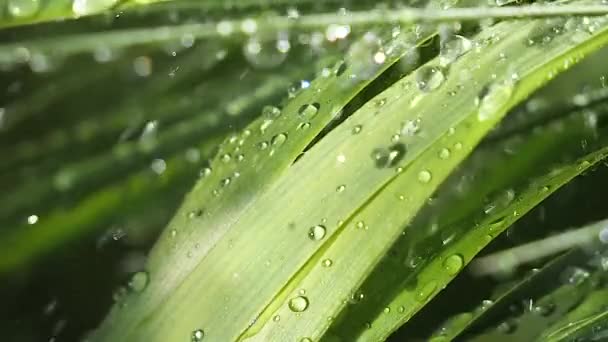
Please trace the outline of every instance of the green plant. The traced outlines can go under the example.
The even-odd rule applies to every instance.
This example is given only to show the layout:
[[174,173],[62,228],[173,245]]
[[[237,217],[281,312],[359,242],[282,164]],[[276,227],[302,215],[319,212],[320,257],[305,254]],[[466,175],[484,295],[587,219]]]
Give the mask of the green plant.
[[[588,211],[581,199],[600,200],[606,176],[601,164],[608,153],[606,65],[608,34],[608,5],[585,0],[536,4],[429,1],[398,6],[362,1],[350,5],[337,1],[138,1],[88,0],[65,1],[9,0],[0,7],[0,65],[6,90],[0,111],[1,185],[0,275],[8,282],[2,293],[37,288],[32,284],[49,278],[47,266],[79,264],[75,272],[58,276],[102,298],[88,318],[80,318],[76,328],[54,328],[52,334],[75,340],[95,325],[85,341],[339,341],[412,340],[602,340],[606,334],[606,220],[600,203]],[[3,325],[10,339],[29,341],[40,337],[14,323],[10,317]],[[15,303],[9,316],[37,317]],[[105,267],[123,266],[119,273],[94,267],[102,254]],[[521,271],[522,264],[542,267],[532,275]],[[70,318],[87,311],[74,304]],[[111,290],[115,288],[112,309],[106,314]],[[467,295],[451,299],[451,288]],[[586,227],[563,233],[570,226]],[[571,212],[564,220],[563,205]]]

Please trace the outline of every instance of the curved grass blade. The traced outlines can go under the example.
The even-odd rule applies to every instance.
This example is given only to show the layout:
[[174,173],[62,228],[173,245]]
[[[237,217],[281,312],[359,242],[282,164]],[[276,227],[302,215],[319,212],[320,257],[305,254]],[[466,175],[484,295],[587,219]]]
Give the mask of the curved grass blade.
[[[291,275],[292,266],[301,259],[282,256],[265,256],[247,242],[269,237],[268,244],[282,246],[273,252],[284,253],[302,243],[300,239],[288,244],[296,232],[289,222],[306,219],[303,215],[313,203],[290,201],[293,205],[290,210],[261,210],[278,189],[282,195],[297,182],[299,189],[307,182],[295,170],[307,156],[309,151],[293,166],[289,167],[325,127],[338,117],[344,106],[368,84],[418,43],[425,41],[432,34],[430,28],[417,26],[392,37],[393,31],[380,33],[376,36],[382,43],[388,60],[381,64],[374,63],[372,56],[352,58],[323,73],[282,108],[272,108],[242,133],[229,138],[222,146],[206,177],[195,186],[151,253],[147,267],[151,275],[147,291],[133,294],[126,299],[129,307],[137,311],[138,315],[127,314],[117,306],[94,336],[94,340],[171,339],[188,339],[193,332],[199,329],[200,320],[213,325],[213,330],[219,340],[234,340],[250,323],[252,318],[274,291],[274,287],[260,288],[264,284],[280,285],[282,281],[276,272]],[[218,315],[211,303],[192,306],[184,309],[203,310],[186,320],[166,321],[169,325],[148,330],[156,319],[178,302],[193,280],[201,290],[199,276],[206,278],[208,295],[196,298],[205,301],[227,300],[222,304],[236,309]],[[271,283],[260,280],[252,283],[250,278],[260,276],[275,278]],[[226,248],[239,251],[234,258],[226,258]],[[243,284],[255,285],[256,290],[238,291]],[[255,262],[255,266],[242,268],[241,261]],[[308,253],[316,246],[308,244],[300,253]],[[245,303],[240,296],[256,295]],[[286,216],[289,221],[278,220],[276,215]],[[279,260],[289,261],[289,265],[279,265]],[[192,271],[196,268],[207,270],[202,273]],[[308,193],[314,189],[309,186],[304,186]],[[266,269],[267,261],[273,268]],[[222,260],[219,264],[215,261],[218,257]]]
[[[532,132],[514,136],[504,141],[494,142],[479,149],[471,156],[461,170],[453,175],[440,190],[438,195],[429,206],[422,211],[387,254],[383,260],[357,292],[364,295],[364,299],[354,305],[349,305],[341,316],[341,320],[332,326],[332,332],[346,340],[356,339],[359,332],[377,315],[397,317],[405,311],[405,307],[393,301],[395,296],[405,288],[414,288],[416,284],[415,278],[417,270],[424,268],[427,260],[434,258],[435,251],[450,243],[456,237],[458,232],[463,232],[476,225],[476,217],[485,215],[484,210],[489,213],[510,204],[517,189],[522,183],[526,185],[532,174],[542,172],[536,168],[540,165],[553,165],[567,155],[582,155],[579,142],[597,133],[595,129],[587,127],[585,116],[581,112],[536,129]],[[489,208],[487,197],[494,198]],[[511,172],[502,172],[508,168]],[[457,257],[451,260],[458,261]],[[567,130],[563,127],[573,128]]]
[[497,327],[488,329],[483,333],[467,339],[474,342],[495,341],[538,341],[541,334],[545,328],[566,315],[572,310],[576,310],[593,291],[598,288],[600,276],[598,272],[592,274],[581,268],[567,268],[562,275],[570,275],[563,280],[559,279],[557,288],[537,299],[528,299],[524,302],[523,312],[517,317],[513,317],[502,322]]
[[608,289],[597,289],[589,294],[582,303],[566,315],[543,333],[539,340],[547,342],[584,341],[601,341],[607,337],[608,321],[608,310],[606,310],[608,303]]
[[[553,259],[540,269],[530,272],[520,280],[502,290],[500,294],[489,300],[484,301],[481,305],[474,310],[469,312],[458,314],[448,319],[446,323],[441,326],[433,336],[431,340],[435,342],[444,341],[449,341],[459,338],[464,338],[463,334],[481,326],[488,325],[497,320],[507,312],[510,305],[521,302],[529,298],[533,298],[542,295],[560,284],[559,280],[565,269],[574,265],[583,265],[588,259],[588,255],[579,249],[573,249]],[[542,307],[533,305],[532,309],[540,313]]]
[[[496,236],[507,228],[525,212],[540,202],[556,189],[565,184],[577,175],[583,172],[593,165],[604,159],[608,154],[608,148],[604,148],[581,160],[578,164],[554,170],[551,174],[538,180],[526,191],[514,200],[514,204],[503,210],[497,211],[495,215],[480,223],[477,228],[452,244],[450,248],[436,256],[417,276],[417,281],[421,283],[435,282],[435,289],[442,287],[438,283],[438,278],[443,278],[444,274],[450,273],[450,268],[446,266],[455,254],[462,258],[462,266],[466,265],[471,258]],[[391,304],[404,306],[408,304],[421,305],[413,301],[420,297],[420,292],[406,290],[398,296]],[[383,324],[384,317],[376,320]]]
[[[344,319],[352,324],[360,323],[357,338],[365,340],[380,340],[386,338],[390,332],[406,321],[451,279],[459,270],[455,271],[446,272],[444,264],[445,260],[448,260],[456,265],[464,266],[481,248],[484,245],[490,241],[495,235],[490,235],[483,229],[476,229],[467,240],[452,242],[453,246],[439,253],[432,258],[429,264],[424,266],[422,270],[418,275],[416,279],[416,284],[411,288],[405,290],[386,305],[391,310],[391,314],[386,314],[382,313],[382,307],[377,307],[376,317],[371,318],[368,322],[368,326],[371,325],[371,329],[365,329],[366,324],[357,320],[353,323],[348,317]],[[511,33],[509,39],[501,42],[508,46],[506,42],[516,45],[503,51],[518,51],[517,44],[526,45],[528,40],[535,36],[539,32],[544,32],[550,24],[544,21],[539,21],[537,27],[531,28],[525,33],[523,37],[516,38],[513,30],[507,30]],[[554,48],[562,51],[558,53],[558,60],[562,58],[568,61],[569,57],[561,49],[565,46],[560,44],[564,44],[571,39],[566,32],[563,36],[554,37],[552,42],[544,45],[543,53],[539,52],[538,58],[544,60],[548,56],[547,52]],[[514,217],[509,216],[501,217],[502,221],[495,217],[492,219],[481,224],[482,227],[487,226],[500,230],[504,223],[510,223]],[[358,252],[353,252],[348,258],[348,272],[352,273],[353,265],[353,261],[356,257],[357,253],[361,253],[361,246],[363,242],[357,244],[356,240],[350,239],[351,243],[355,246],[350,249],[358,248]],[[546,75],[548,70],[553,69],[555,65],[560,65],[562,62],[558,62],[552,66],[545,65],[546,69],[542,71],[538,70],[536,75]],[[386,216],[382,216],[381,223],[377,223],[385,232],[388,220]],[[525,80],[525,72],[514,71],[515,65],[511,64],[510,67],[512,72],[520,75],[521,80]],[[346,325],[349,327],[339,332],[352,337],[352,325]],[[352,320],[367,316],[362,313],[360,315],[354,314]],[[531,66],[542,65],[543,63],[537,60],[529,65]],[[334,292],[333,297],[347,298],[347,294],[337,295]],[[403,183],[402,188],[408,188],[411,192],[412,183],[407,185]],[[496,66],[494,63],[492,72],[488,72],[488,74],[494,73],[500,75],[496,70]],[[525,53],[520,54],[522,59],[528,57]],[[365,218],[361,220],[367,223],[370,218]],[[316,283],[322,283],[320,279],[316,279]],[[493,29],[498,30],[502,27],[498,26]],[[458,240],[459,236],[454,236],[453,239]],[[518,212],[521,212],[521,207],[517,207]],[[518,33],[522,32],[520,24]],[[571,175],[562,181],[569,180]],[[579,51],[572,51],[576,55]],[[503,26],[513,25],[507,23]],[[517,62],[523,62],[520,58]],[[399,193],[393,195],[398,197]],[[327,256],[331,255],[325,251]],[[477,65],[484,65],[482,62]],[[372,228],[372,223],[368,225]],[[325,304],[325,299],[321,301]],[[600,38],[601,41],[606,38]],[[538,187],[533,189],[537,191]],[[451,145],[443,145],[447,147]]]

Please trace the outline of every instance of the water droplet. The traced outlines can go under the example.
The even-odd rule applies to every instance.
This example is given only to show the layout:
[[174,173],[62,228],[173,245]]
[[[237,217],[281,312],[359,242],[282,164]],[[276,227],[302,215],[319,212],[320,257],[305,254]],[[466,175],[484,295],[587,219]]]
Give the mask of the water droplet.
[[346,188],[346,186],[345,185],[341,185],[336,188],[336,192],[340,193],[344,191]]
[[376,167],[381,168],[388,168],[396,166],[403,158],[406,153],[406,149],[405,144],[401,143],[397,143],[392,145],[387,149],[379,148],[372,150],[372,159],[374,160]]
[[391,312],[391,311],[390,307],[385,307],[383,310],[384,313],[387,314]]
[[300,130],[308,130],[306,129],[310,128],[311,124],[308,122],[304,122],[306,123],[302,123],[298,124],[297,129]]
[[301,339],[300,338],[300,342],[313,342],[312,339],[308,338],[309,337],[305,337]]
[[403,123],[402,122],[401,134],[408,136],[413,136],[417,134],[420,130],[420,120],[418,119],[416,120],[409,120]]
[[205,334],[204,330],[200,329],[196,329],[198,330],[193,331],[191,335],[191,342],[201,342],[204,338]]
[[442,40],[440,48],[439,62],[443,67],[447,66],[457,60],[461,56],[467,52],[472,48],[473,44],[469,39],[459,35],[451,35],[446,39]]
[[134,274],[129,283],[129,287],[134,291],[136,292],[140,292],[144,290],[148,284],[149,280],[149,276],[147,272],[138,272]]
[[417,85],[420,91],[425,92],[430,92],[439,88],[443,84],[445,80],[445,76],[441,68],[436,66],[422,66],[416,73],[416,79]]
[[201,209],[196,209],[198,210],[193,210],[189,212],[188,211],[187,218],[190,219],[194,219],[199,217],[202,216],[203,212],[203,210]]
[[326,234],[326,230],[325,226],[321,225],[316,225],[312,227],[311,227],[309,231],[308,235],[310,239],[316,241],[320,240],[324,238]]
[[222,179],[220,182],[220,183],[222,187],[226,187],[231,184],[231,180],[232,181],[230,177],[229,177]]
[[350,77],[359,80],[369,79],[386,60],[386,55],[384,52],[380,38],[374,32],[366,32],[362,38],[354,42],[349,48],[346,55],[346,59],[350,67],[351,73]]
[[280,315],[276,315],[273,317],[273,321],[275,322],[279,322],[280,320]]
[[423,170],[418,173],[418,180],[423,183],[428,183],[430,182],[432,178],[432,173],[427,170]]
[[269,145],[268,142],[264,141],[261,142],[257,144],[259,145],[257,145],[260,150],[264,150],[268,148]]
[[39,219],[40,218],[36,215],[29,215],[27,219],[27,223],[30,225],[33,225],[37,223]]
[[352,304],[357,304],[361,302],[365,297],[364,293],[358,291],[358,292],[352,294],[349,301]]
[[282,133],[275,135],[271,140],[272,145],[276,146],[280,146],[287,141],[288,136],[287,135],[286,133]]
[[444,159],[444,160],[449,158],[451,153],[449,149],[447,148],[442,148],[438,154],[440,159]]
[[269,119],[264,119],[261,124],[259,129],[262,134],[266,132],[266,130],[270,127],[273,122],[273,120]]
[[302,312],[306,310],[308,308],[309,304],[308,298],[304,296],[298,296],[291,299],[288,304],[289,309],[294,312]]
[[290,43],[286,32],[279,32],[277,36],[263,36],[258,34],[251,36],[243,46],[243,52],[246,59],[253,67],[265,69],[273,68],[282,64],[287,57],[287,54],[290,49]]
[[507,81],[509,82],[496,83],[484,88],[478,98],[478,121],[485,121],[490,119],[502,109],[506,107],[511,98],[514,88],[513,82]]
[[320,108],[320,104],[318,103],[313,103],[311,104],[305,104],[300,107],[298,111],[298,114],[303,117],[305,117],[309,119],[315,117],[318,112]]
[[358,134],[360,133],[362,129],[362,125],[357,125],[353,127],[352,132],[354,134]]
[[566,281],[564,282],[570,284],[574,285],[578,285],[585,281],[590,275],[590,273],[586,270],[582,268],[578,267],[568,267],[561,276]]
[[23,18],[30,17],[37,13],[40,7],[40,0],[8,0],[7,4],[7,8],[10,15],[16,18]]
[[359,229],[366,229],[367,227],[364,221],[358,221],[355,225],[356,228]]
[[435,281],[431,281],[421,287],[416,296],[416,299],[420,302],[424,302],[429,299],[429,298],[435,291],[437,287],[437,283]]
[[404,306],[400,306],[398,309],[399,314],[400,313],[404,313],[405,312],[405,308]]
[[119,0],[74,0],[72,4],[72,10],[76,16],[82,16],[96,13],[110,8],[116,4]]
[[202,178],[204,178],[210,175],[212,171],[211,168],[207,167],[205,167],[199,172],[199,176]]
[[330,259],[324,259],[322,262],[322,266],[325,267],[331,267],[333,265],[333,261]]
[[265,106],[262,111],[262,114],[267,117],[271,119],[275,119],[281,116],[282,112],[278,107],[272,106]]
[[443,263],[443,267],[449,275],[453,276],[457,274],[463,268],[464,264],[464,260],[462,256],[458,254],[453,254],[445,259]]

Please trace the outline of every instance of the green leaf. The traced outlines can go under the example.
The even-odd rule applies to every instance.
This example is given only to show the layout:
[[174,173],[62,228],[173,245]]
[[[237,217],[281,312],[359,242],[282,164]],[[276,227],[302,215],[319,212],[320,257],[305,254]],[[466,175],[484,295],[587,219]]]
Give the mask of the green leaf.
[[[556,22],[543,20],[500,24],[482,32],[475,40],[479,46],[445,69],[433,61],[378,95],[309,149],[304,149],[361,87],[353,85],[344,77],[315,80],[311,87],[286,105],[281,116],[260,133],[263,117],[240,136],[229,139],[221,148],[210,175],[195,187],[151,254],[147,270],[150,276],[148,287],[140,293],[134,293],[116,307],[94,336],[93,340],[185,340],[203,333],[212,339],[231,340],[249,338],[259,340],[287,340],[322,337],[329,325],[328,318],[337,315],[351,296],[401,233],[403,225],[409,222],[437,187],[501,118],[507,111],[556,74],[603,45],[608,40],[603,19],[591,19],[599,27],[592,35],[576,29],[568,30],[544,43],[535,39],[554,30]],[[444,272],[443,261],[458,251],[465,263],[489,240],[487,229],[478,229],[468,236],[473,242],[459,239],[432,260],[418,276],[419,285],[415,290],[402,292],[397,302],[405,308],[400,315],[376,317],[371,330],[362,331],[358,338],[375,340],[384,337],[414,313],[454,276],[454,272]],[[547,180],[554,185],[562,184],[573,177],[571,167]],[[522,51],[506,63],[500,63],[501,53]],[[603,157],[603,151],[575,170],[579,172]],[[246,162],[241,168],[232,158],[240,153]],[[501,225],[492,223],[492,233],[497,233]],[[393,210],[402,197],[404,208]],[[404,135],[391,142],[395,131]],[[442,158],[444,149],[450,149],[447,158]],[[302,151],[303,156],[290,166]]]
[[608,312],[606,309],[608,305],[608,289],[597,289],[589,294],[583,302],[557,322],[541,336],[540,341],[554,342],[563,341],[577,341],[582,340],[587,341],[600,341],[606,337],[606,330],[608,327]]
[[[599,132],[587,126],[587,119],[583,113],[577,111],[571,115],[535,128],[529,132],[521,133],[498,142],[492,141],[479,148],[463,166],[441,189],[430,205],[422,211],[358,291],[366,297],[358,304],[349,306],[343,314],[342,320],[333,327],[334,332],[347,340],[354,339],[361,329],[369,323],[374,315],[394,317],[405,311],[405,307],[393,300],[403,289],[415,288],[417,271],[424,268],[428,260],[434,259],[438,250],[448,246],[474,227],[480,227],[486,215],[499,210],[506,210],[515,204],[515,195],[531,187],[537,189],[539,185],[529,179],[534,175],[539,176],[550,173],[557,162],[569,155],[579,156],[585,152],[580,151],[580,139],[589,139]],[[517,212],[522,215],[532,207]],[[605,115],[605,107],[598,115]]]
[[[290,210],[256,207],[270,204],[282,206],[285,202],[269,201],[278,190],[283,198],[286,189],[301,189],[319,196],[318,188],[331,195],[336,194],[336,185],[327,190],[323,183],[313,184],[296,170],[308,159],[309,151],[295,164],[291,165],[329,123],[338,118],[343,108],[353,97],[401,56],[430,36],[429,28],[417,26],[402,32],[393,40],[388,40],[393,31],[375,35],[376,39],[386,40],[387,61],[383,64],[375,64],[370,55],[362,60],[360,55],[347,58],[346,63],[339,63],[330,69],[330,74],[323,73],[282,108],[271,111],[254,122],[242,133],[229,138],[220,148],[217,158],[213,161],[208,175],[197,184],[151,253],[147,265],[152,279],[145,292],[127,297],[128,306],[135,308],[142,314],[126,319],[122,310],[117,309],[112,312],[104,327],[97,331],[96,339],[141,338],[151,332],[136,326],[151,322],[163,308],[169,309],[178,292],[187,287],[186,282],[196,281],[192,270],[210,262],[211,267],[198,276],[210,277],[208,291],[226,292],[226,280],[239,279],[239,284],[248,283],[247,277],[273,276],[266,265],[290,275],[290,268],[301,262],[301,257],[314,250],[315,246],[308,238],[308,227],[301,226],[307,206],[316,206],[319,202],[291,201]],[[195,308],[208,307],[204,315],[220,325],[214,326],[221,339],[234,339],[246,328],[259,306],[252,305],[272,294],[275,288],[261,279],[257,284],[258,289],[247,294],[259,293],[246,305],[240,296],[206,295],[199,299],[216,301],[220,297],[229,301],[223,304],[240,308],[231,312],[229,320],[212,313],[211,306],[202,305]],[[180,325],[187,327],[165,332],[176,338],[189,338],[191,333],[199,328],[200,317],[191,322],[180,320]],[[282,247],[262,251],[248,243],[252,233],[256,241],[263,235],[269,244]],[[325,169],[340,167],[334,159],[320,158],[324,164],[329,164]],[[239,249],[239,253],[227,259],[216,252]],[[285,253],[295,251],[301,256],[265,256],[264,253]],[[243,268],[237,261],[256,262],[255,268]],[[275,274],[273,284],[281,286],[279,277]],[[218,257],[227,262],[219,264],[211,261]],[[370,157],[366,154],[365,161],[373,168]],[[359,44],[368,44],[368,36]],[[170,338],[155,333],[156,338]],[[394,174],[385,168],[382,173]],[[303,245],[298,249],[294,249],[294,245]]]

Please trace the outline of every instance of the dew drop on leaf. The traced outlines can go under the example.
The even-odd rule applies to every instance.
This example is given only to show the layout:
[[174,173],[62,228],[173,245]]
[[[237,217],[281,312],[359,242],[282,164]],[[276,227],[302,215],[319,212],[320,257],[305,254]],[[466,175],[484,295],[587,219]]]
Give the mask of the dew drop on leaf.
[[331,267],[333,265],[333,261],[330,259],[325,259],[322,261],[322,265],[325,267]]
[[210,175],[212,171],[211,168],[205,167],[207,168],[203,168],[199,173],[199,176],[202,178],[204,178]]
[[259,145],[257,145],[260,150],[264,150],[267,149],[269,145],[267,141],[263,141],[259,143],[257,144]]
[[352,44],[347,51],[346,58],[352,74],[351,77],[357,80],[364,80],[369,78],[378,70],[379,66],[385,62],[386,56],[383,51],[380,38],[374,32],[367,32],[363,37]]
[[320,108],[320,104],[318,103],[313,103],[311,104],[305,104],[300,107],[298,111],[298,114],[303,117],[305,117],[309,119],[315,117],[318,112]]
[[262,111],[262,114],[267,117],[271,119],[275,119],[281,116],[282,111],[277,107],[273,106],[265,106]]
[[193,210],[189,212],[188,211],[187,218],[190,219],[194,219],[199,217],[203,214],[203,210],[201,209],[196,209],[198,210]]
[[466,53],[471,49],[473,45],[471,41],[467,38],[459,35],[450,35],[449,37],[441,42],[439,60],[440,65],[445,66],[449,65],[455,61],[461,56]]
[[447,148],[442,148],[439,153],[439,158],[444,160],[449,158],[451,153],[449,149]]
[[425,92],[430,92],[439,88],[443,84],[445,80],[445,76],[441,68],[434,66],[424,66],[419,68],[416,72],[416,83],[420,91]]
[[191,335],[191,342],[200,342],[204,340],[205,334],[204,330],[200,329],[196,329],[198,330],[193,331]]
[[437,283],[434,281],[430,281],[422,286],[416,295],[416,299],[420,302],[425,302],[435,291],[437,287]]
[[286,133],[281,133],[274,136],[271,141],[272,145],[276,146],[280,146],[287,141],[288,136],[287,135]]
[[304,296],[298,296],[291,299],[290,300],[288,304],[289,309],[294,312],[302,312],[306,310],[308,308],[309,304],[308,298]]
[[134,274],[129,283],[129,287],[135,292],[139,292],[143,291],[146,287],[149,281],[149,276],[147,272],[138,272]]
[[511,98],[514,87],[511,81],[505,81],[507,82],[495,83],[486,87],[480,94],[478,98],[478,120],[482,122],[490,119],[504,107],[507,105]]
[[352,132],[354,134],[358,134],[360,133],[362,129],[362,125],[357,125],[353,127]]
[[308,235],[310,239],[316,241],[320,240],[324,238],[326,234],[326,230],[325,226],[321,225],[316,225],[312,227],[311,227],[309,231]]
[[450,276],[456,275],[464,266],[464,261],[462,256],[458,254],[453,254],[445,259],[443,263],[443,267]]
[[432,175],[430,171],[426,170],[423,170],[419,172],[418,177],[418,181],[420,181],[422,183],[428,183],[431,181],[432,177]]

